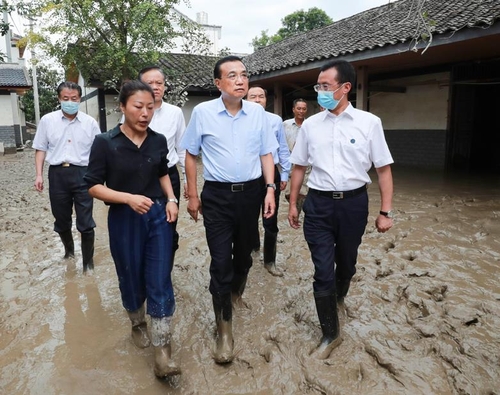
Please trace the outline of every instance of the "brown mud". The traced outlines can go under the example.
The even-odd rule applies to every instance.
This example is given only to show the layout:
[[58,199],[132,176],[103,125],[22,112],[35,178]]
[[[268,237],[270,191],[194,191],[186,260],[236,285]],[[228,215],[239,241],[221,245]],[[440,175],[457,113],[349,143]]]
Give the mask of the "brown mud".
[[256,253],[244,297],[245,305],[234,312],[235,362],[225,366],[216,365],[211,358],[215,327],[209,285],[209,258],[202,221],[190,221],[184,200],[181,204],[179,227],[181,242],[173,274],[177,305],[173,329],[173,356],[181,364],[183,375],[167,382],[154,378],[152,348],[141,350],[132,345],[129,320],[121,305],[116,275],[108,246],[106,208],[102,202],[95,201],[96,237],[95,273],[83,276],[78,232],[74,230],[76,258],[63,260],[63,248],[53,227],[47,192],[37,193],[34,189],[34,151],[28,150],[0,158],[0,394],[152,394],[500,394],[500,287],[497,274],[500,261],[500,182],[498,177],[446,176],[440,173],[394,169],[395,187],[394,206],[397,215],[394,228],[386,234],[377,233],[373,224],[380,205],[376,182],[370,186],[370,220],[359,252],[358,271],[340,314],[343,342],[324,362],[312,359],[307,355],[321,337],[312,294],[312,266],[302,231],[290,229],[286,218],[288,205],[282,196],[279,225],[277,266],[285,274],[280,278],[268,274]]

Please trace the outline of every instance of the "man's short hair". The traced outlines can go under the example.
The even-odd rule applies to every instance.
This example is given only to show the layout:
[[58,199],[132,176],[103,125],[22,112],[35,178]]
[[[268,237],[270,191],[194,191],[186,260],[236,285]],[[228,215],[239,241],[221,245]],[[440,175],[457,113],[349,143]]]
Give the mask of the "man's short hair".
[[253,85],[249,87],[248,91],[250,91],[250,89],[255,88],[259,88],[263,90],[266,98],[267,100],[267,97],[268,93],[266,89],[259,85]]
[[352,87],[355,87],[356,77],[356,73],[354,67],[348,62],[344,60],[335,59],[325,64],[320,68],[320,73],[332,68],[335,68],[337,72],[337,80],[340,84],[350,82]]
[[166,76],[164,72],[161,67],[154,65],[149,66],[145,67],[139,71],[137,79],[141,81],[144,74],[152,70],[156,70],[160,72],[163,77],[164,81],[166,81]]
[[221,77],[221,73],[220,69],[222,64],[229,62],[239,61],[243,64],[242,58],[239,57],[234,55],[230,55],[222,58],[217,61],[214,67],[214,79],[220,79]]
[[307,106],[307,101],[305,99],[301,98],[298,98],[294,100],[293,103],[293,108],[295,108],[296,104],[300,102],[304,102]]
[[77,90],[80,98],[82,97],[82,88],[78,84],[71,81],[67,81],[60,83],[58,87],[57,88],[57,94],[59,98],[60,94],[64,88],[66,88],[72,90]]

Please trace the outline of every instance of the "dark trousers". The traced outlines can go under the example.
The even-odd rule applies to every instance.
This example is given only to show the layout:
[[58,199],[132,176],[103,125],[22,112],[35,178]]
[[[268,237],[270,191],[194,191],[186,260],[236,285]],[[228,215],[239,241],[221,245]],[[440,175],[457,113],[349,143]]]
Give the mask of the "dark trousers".
[[[279,201],[281,193],[280,186],[281,178],[278,167],[275,165],[275,171],[274,182],[276,185],[276,189],[274,192],[276,208],[273,216],[267,219],[262,216],[263,227],[265,231],[270,233],[277,234],[279,230],[277,225],[278,221],[278,217]],[[264,190],[264,197],[262,201],[262,214],[264,214],[264,199],[267,193],[267,187]]]
[[[179,173],[177,168],[174,164],[169,170],[169,175],[175,196],[179,202],[179,206],[181,200],[180,196],[181,190]],[[177,220],[171,224],[173,231],[173,251],[175,252],[179,247],[179,235],[176,230],[178,221]]]
[[255,231],[258,225],[258,220],[262,197],[262,186],[258,179],[245,184],[245,191],[233,192],[228,188],[220,188],[217,183],[205,182],[201,195],[203,216],[207,242],[211,256],[210,273],[211,277],[209,289],[212,295],[223,295],[231,292],[231,284],[247,276],[252,264],[251,253],[253,246]]
[[334,291],[336,277],[340,280],[350,280],[356,271],[355,267],[357,259],[358,249],[367,224],[368,212],[368,195],[366,191],[356,196],[338,200],[316,194],[310,191],[307,196],[303,207],[304,215],[304,235],[310,250],[315,269],[313,287],[315,292]]
[[175,310],[175,302],[171,278],[172,252],[172,227],[166,220],[165,199],[156,199],[148,213],[141,215],[135,212],[127,205],[111,205],[108,214],[108,222],[110,249],[118,277],[123,306],[128,311],[134,311],[140,308],[147,298],[147,313],[152,317],[172,316]]
[[57,166],[50,166],[48,171],[49,189],[49,196],[52,213],[55,219],[54,226],[54,230],[59,233],[72,229],[72,214],[74,205],[76,216],[76,226],[79,232],[84,233],[90,231],[96,226],[92,216],[93,206],[93,198],[89,195],[87,184],[82,180],[88,167],[78,166],[71,166],[67,167]]

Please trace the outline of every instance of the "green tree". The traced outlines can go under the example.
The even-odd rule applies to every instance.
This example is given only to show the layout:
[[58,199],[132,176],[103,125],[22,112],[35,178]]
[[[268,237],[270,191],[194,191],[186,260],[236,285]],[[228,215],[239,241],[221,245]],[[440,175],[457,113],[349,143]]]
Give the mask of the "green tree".
[[275,43],[293,35],[305,32],[331,24],[333,21],[324,11],[314,6],[307,11],[301,9],[286,16],[281,20],[282,26],[276,34],[269,36],[267,30],[261,32],[261,36],[253,39],[251,44],[255,51],[257,50],[271,44]]
[[178,43],[182,41],[183,49],[198,53],[208,52],[208,39],[197,24],[188,20],[172,8],[182,0],[33,0],[23,3],[29,15],[39,15],[37,22],[40,27],[36,38],[31,38],[47,55],[55,58],[69,71],[76,66],[86,82],[99,82],[108,87],[118,88],[124,80],[135,78],[139,69],[148,64],[157,64],[161,54],[166,53]]
[[[49,69],[48,67],[41,65],[37,65],[37,78],[39,99],[40,117],[57,109],[59,105],[59,103],[56,89],[59,83],[64,80],[62,73],[54,69]],[[35,114],[33,90],[28,90],[21,98],[22,108],[25,114],[26,121],[34,123],[35,121]],[[32,75],[32,69],[28,72]]]

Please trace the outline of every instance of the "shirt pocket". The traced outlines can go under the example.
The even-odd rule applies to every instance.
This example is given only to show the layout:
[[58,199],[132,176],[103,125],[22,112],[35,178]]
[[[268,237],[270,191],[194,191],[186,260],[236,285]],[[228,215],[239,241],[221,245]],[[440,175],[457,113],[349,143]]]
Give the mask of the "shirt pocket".
[[259,156],[260,154],[262,143],[262,131],[258,130],[251,130],[246,133],[245,138],[246,136],[245,152],[249,155],[254,155]]

